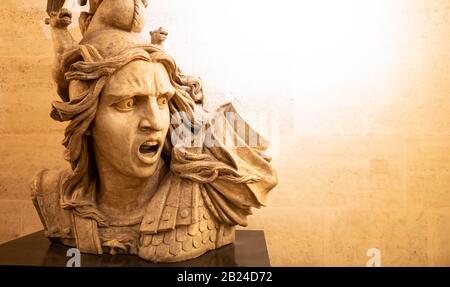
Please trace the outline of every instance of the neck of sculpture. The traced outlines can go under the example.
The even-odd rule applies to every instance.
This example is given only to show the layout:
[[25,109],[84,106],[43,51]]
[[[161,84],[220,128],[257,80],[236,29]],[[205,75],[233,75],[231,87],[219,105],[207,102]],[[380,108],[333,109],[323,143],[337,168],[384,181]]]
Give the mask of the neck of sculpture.
[[137,218],[141,216],[150,200],[158,188],[159,183],[166,172],[167,168],[163,158],[160,158],[155,172],[151,177],[145,178],[138,178],[125,175],[117,171],[106,161],[97,162],[97,167],[99,175],[99,185],[97,186],[96,199],[98,208],[109,218],[114,221],[123,221],[127,219]]

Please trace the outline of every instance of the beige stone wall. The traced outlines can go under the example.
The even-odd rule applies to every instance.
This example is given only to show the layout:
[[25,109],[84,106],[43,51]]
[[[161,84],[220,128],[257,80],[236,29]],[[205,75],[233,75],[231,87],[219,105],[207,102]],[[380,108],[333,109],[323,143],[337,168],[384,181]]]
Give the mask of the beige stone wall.
[[[24,8],[23,4],[18,1],[9,0],[0,2],[0,11],[3,16],[0,21],[0,154],[0,243],[43,228],[30,199],[29,183],[31,179],[41,166],[57,167],[65,163],[61,160],[62,149],[60,145],[63,126],[49,119],[49,101],[56,98],[50,75],[52,59],[51,41],[42,32],[40,25],[45,15],[42,10],[35,7]],[[44,5],[45,1],[35,1]]]
[[[249,220],[251,229],[264,229],[272,264],[278,266],[366,266],[368,248],[380,248],[383,266],[410,265],[419,266],[450,265],[450,72],[450,0],[374,1],[397,3],[395,7],[385,7],[390,14],[392,29],[382,30],[383,45],[359,60],[363,63],[369,57],[376,57],[359,71],[347,70],[342,76],[333,65],[326,71],[312,69],[327,62],[309,63],[307,57],[294,52],[309,43],[295,42],[297,27],[281,26],[283,37],[289,35],[290,39],[279,37],[271,29],[266,40],[275,45],[262,47],[259,52],[268,55],[264,67],[253,57],[260,39],[250,37],[263,21],[255,15],[256,24],[245,19],[243,11],[234,20],[240,25],[246,25],[250,40],[224,48],[226,37],[232,37],[236,31],[227,32],[225,27],[216,36],[197,29],[209,21],[213,30],[228,25],[220,22],[220,11],[206,1],[154,1],[155,17],[149,23],[155,27],[161,23],[169,29],[168,48],[186,71],[201,75],[214,102],[219,102],[225,92],[247,109],[279,111],[282,125],[279,151],[273,160],[279,174],[279,184],[269,198],[268,207],[257,211]],[[49,119],[50,102],[57,98],[50,74],[52,51],[47,29],[43,25],[45,0],[1,0],[0,8],[0,114],[0,243],[43,228],[29,198],[29,180],[42,167],[55,168],[64,166],[61,143],[64,125]],[[230,53],[241,61],[238,74],[227,57]],[[207,20],[201,18],[200,6],[211,10]],[[348,57],[344,49],[363,44],[355,42],[347,47],[334,43]],[[187,2],[192,9],[188,16],[183,13]],[[275,1],[261,1],[266,8]],[[224,1],[236,8],[236,1]],[[267,73],[261,72],[265,66],[270,66]],[[327,24],[322,27],[322,32],[329,28]],[[382,8],[378,15],[385,15]]]

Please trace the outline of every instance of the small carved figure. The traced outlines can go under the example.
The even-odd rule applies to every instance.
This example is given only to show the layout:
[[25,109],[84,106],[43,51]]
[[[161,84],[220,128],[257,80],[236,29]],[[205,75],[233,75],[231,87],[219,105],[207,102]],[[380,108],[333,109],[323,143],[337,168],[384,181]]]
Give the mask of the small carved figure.
[[166,40],[168,35],[168,31],[165,29],[161,27],[156,30],[150,32],[151,38],[151,43],[161,48],[163,48],[163,44],[165,40]]

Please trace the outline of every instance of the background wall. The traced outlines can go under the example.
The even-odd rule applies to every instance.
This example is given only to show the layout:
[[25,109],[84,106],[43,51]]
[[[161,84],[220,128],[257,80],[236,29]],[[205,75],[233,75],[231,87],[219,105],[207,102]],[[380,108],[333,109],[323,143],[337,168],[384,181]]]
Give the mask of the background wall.
[[[276,143],[273,162],[279,172],[279,184],[270,196],[267,208],[257,210],[250,220],[249,229],[264,229],[272,264],[276,266],[366,266],[368,248],[380,248],[382,265],[417,265],[421,266],[450,265],[450,36],[450,0],[286,1],[154,0],[150,5],[148,29],[163,26],[170,31],[166,46],[185,72],[201,76],[207,87],[209,108],[229,99],[236,102],[247,112],[257,111],[270,113],[278,120],[279,134],[270,134]],[[0,6],[0,125],[0,243],[42,229],[30,198],[28,185],[34,173],[42,167],[55,168],[64,166],[61,143],[64,125],[49,119],[50,101],[58,99],[49,74],[53,58],[48,28],[43,23],[46,0],[2,0]],[[73,9],[75,1],[68,1],[67,6]]]

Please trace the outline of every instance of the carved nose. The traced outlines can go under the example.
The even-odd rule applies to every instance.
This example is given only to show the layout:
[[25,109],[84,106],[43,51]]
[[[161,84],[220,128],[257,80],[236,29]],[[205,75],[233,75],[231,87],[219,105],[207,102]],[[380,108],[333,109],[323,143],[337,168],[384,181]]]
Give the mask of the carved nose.
[[152,119],[145,118],[140,121],[139,128],[144,131],[155,130],[153,131],[158,131],[162,130],[162,126],[160,123],[160,121]]
[[144,131],[152,130],[157,131],[159,131],[163,129],[163,125],[160,113],[159,107],[157,103],[156,99],[150,99],[148,104],[147,104],[142,117],[139,123],[139,128]]

